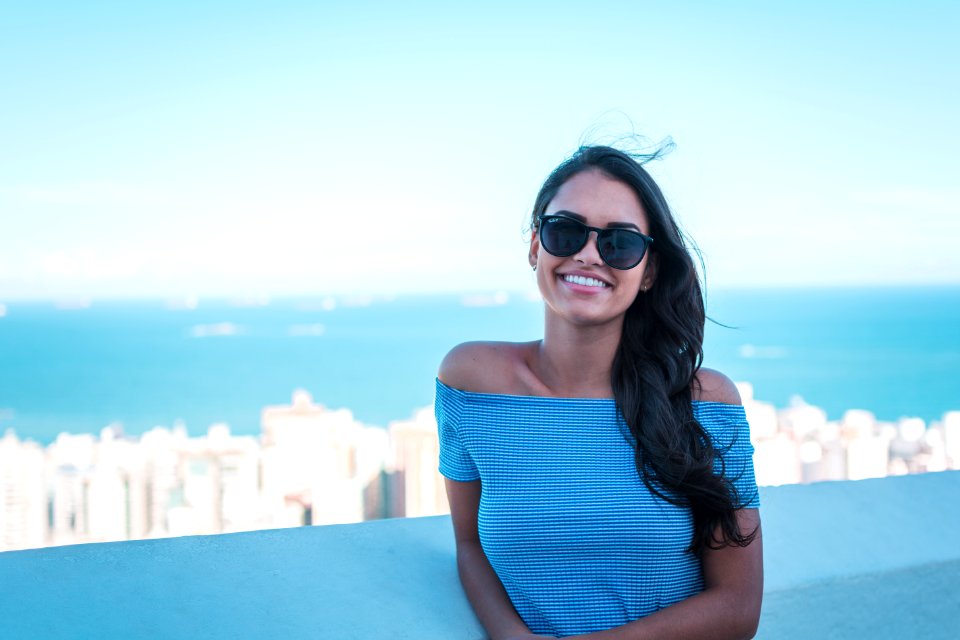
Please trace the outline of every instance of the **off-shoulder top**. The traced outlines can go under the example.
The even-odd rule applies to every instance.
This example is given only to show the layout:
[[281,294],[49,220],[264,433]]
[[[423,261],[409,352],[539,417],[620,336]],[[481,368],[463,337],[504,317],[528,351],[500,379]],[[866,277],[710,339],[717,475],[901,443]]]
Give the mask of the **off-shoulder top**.
[[[638,476],[633,447],[613,400],[503,395],[461,391],[437,381],[435,408],[440,438],[440,472],[452,481],[481,481],[482,492],[477,520],[482,548],[520,616],[533,633],[566,636],[620,626],[682,600],[704,589],[700,560],[687,550],[692,538],[692,516],[688,508],[674,505],[652,493]],[[743,508],[759,507],[748,427],[743,406],[694,401],[694,415],[709,434],[723,462],[715,467],[733,482]]]

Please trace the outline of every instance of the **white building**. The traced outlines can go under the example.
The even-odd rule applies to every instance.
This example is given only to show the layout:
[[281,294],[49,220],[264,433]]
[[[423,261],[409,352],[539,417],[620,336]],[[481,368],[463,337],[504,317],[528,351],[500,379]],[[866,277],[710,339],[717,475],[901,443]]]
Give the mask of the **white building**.
[[444,481],[438,469],[439,445],[437,426],[432,406],[417,410],[411,420],[393,421],[388,428],[392,449],[395,494],[394,508],[396,514],[411,517],[443,514],[449,512]]
[[367,491],[371,487],[378,487],[387,452],[387,437],[382,429],[366,426],[356,421],[349,409],[331,410],[314,403],[307,391],[299,390],[294,393],[291,406],[266,407],[262,413],[262,489],[272,520],[279,526],[362,522],[367,511],[376,511],[381,507],[368,504],[379,491]]
[[37,443],[20,441],[11,429],[0,440],[0,551],[16,549],[41,547],[46,545],[46,496],[43,457],[43,450]]

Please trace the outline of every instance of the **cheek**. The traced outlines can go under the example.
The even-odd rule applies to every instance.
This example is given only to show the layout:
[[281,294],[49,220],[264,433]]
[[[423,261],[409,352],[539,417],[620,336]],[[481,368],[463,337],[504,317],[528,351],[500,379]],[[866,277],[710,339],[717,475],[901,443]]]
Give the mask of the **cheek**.
[[547,252],[543,248],[538,242],[535,241],[531,243],[530,253],[531,258],[537,266],[538,271],[546,265],[552,256]]
[[556,275],[555,270],[558,266],[558,259],[541,249],[537,257],[538,257],[536,270],[534,274],[539,290],[543,293],[555,286]]
[[541,251],[537,257],[536,270],[534,275],[537,281],[541,285],[549,279],[551,268],[550,259],[549,261],[550,256]]
[[645,283],[646,265],[642,263],[628,272],[620,272],[618,275],[618,286],[625,292],[629,292],[633,298],[641,294]]

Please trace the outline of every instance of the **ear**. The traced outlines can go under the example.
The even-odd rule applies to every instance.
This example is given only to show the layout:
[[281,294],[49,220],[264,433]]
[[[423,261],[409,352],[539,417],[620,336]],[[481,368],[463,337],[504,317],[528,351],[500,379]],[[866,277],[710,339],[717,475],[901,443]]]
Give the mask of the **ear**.
[[647,263],[644,269],[644,275],[641,284],[642,291],[648,291],[655,283],[657,276],[659,262],[659,258],[658,254],[654,252],[650,252],[647,259]]
[[536,229],[532,229],[531,234],[530,247],[528,255],[528,260],[531,267],[535,268],[537,264],[540,249],[539,244],[539,237]]

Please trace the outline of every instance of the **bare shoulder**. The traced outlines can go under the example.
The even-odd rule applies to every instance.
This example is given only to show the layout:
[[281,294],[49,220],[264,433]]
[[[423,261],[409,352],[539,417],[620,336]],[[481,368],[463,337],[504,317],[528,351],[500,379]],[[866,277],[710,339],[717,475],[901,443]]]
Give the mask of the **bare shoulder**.
[[693,399],[701,401],[714,402],[733,405],[741,405],[742,401],[738,389],[730,378],[718,371],[701,367],[697,373],[695,383],[693,387]]
[[525,361],[524,355],[530,346],[525,343],[495,342],[467,342],[457,346],[448,353],[440,365],[438,377],[444,384],[457,389],[480,393],[511,393],[516,387],[520,370]]

